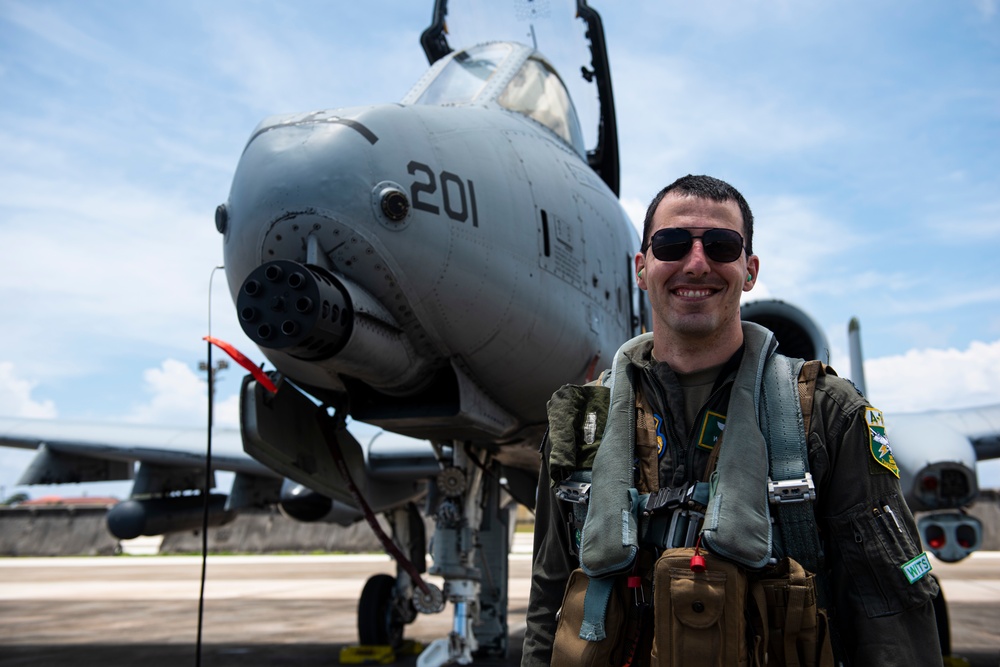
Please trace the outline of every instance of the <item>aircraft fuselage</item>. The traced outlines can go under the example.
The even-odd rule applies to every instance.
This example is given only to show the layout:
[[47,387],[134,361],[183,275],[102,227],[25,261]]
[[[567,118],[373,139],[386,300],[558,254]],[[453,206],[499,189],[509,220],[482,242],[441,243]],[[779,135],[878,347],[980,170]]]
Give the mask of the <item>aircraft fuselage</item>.
[[[561,383],[582,381],[608,363],[618,345],[636,332],[639,321],[629,287],[637,239],[616,197],[571,147],[537,122],[509,110],[479,106],[383,105],[268,118],[254,132],[238,165],[225,215],[225,262],[230,291],[237,302],[248,275],[262,265],[279,259],[323,267],[343,285],[363,312],[348,337],[368,336],[363,346],[347,341],[326,358],[311,358],[276,341],[255,341],[279,370],[312,389],[352,393],[354,416],[412,436],[454,438],[458,435],[495,441],[514,437],[527,426],[543,423],[546,399]],[[459,419],[436,402],[451,391],[457,395]],[[273,308],[273,294],[259,308]]]

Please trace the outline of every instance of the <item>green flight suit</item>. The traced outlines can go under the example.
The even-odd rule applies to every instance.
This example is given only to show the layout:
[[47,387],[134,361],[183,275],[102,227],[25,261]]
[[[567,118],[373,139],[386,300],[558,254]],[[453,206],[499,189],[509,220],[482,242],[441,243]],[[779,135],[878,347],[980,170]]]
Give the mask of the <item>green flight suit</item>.
[[[829,612],[837,660],[848,666],[943,665],[931,600],[938,592],[937,583],[929,575],[910,585],[899,566],[920,553],[918,534],[911,514],[904,501],[897,477],[874,456],[867,416],[870,406],[850,382],[832,375],[821,375],[817,380],[808,439],[810,469],[816,485],[818,499],[814,508],[823,545],[826,566],[820,574],[830,593]],[[702,478],[711,453],[703,428],[718,416],[726,414],[730,391],[742,354],[742,349],[722,368],[707,401],[696,414],[693,424],[685,414],[685,394],[675,374],[664,364],[653,362],[650,345],[630,360],[639,370],[640,390],[657,415],[655,427],[664,442],[659,459],[659,481],[662,486],[675,486]],[[551,489],[548,463],[550,444],[547,437],[542,446],[542,459],[535,516],[534,561],[521,666],[548,665],[556,626],[556,616],[570,572],[578,566],[578,557],[571,555],[566,504],[558,500]],[[890,505],[903,529],[890,535],[890,524],[873,516],[872,510]],[[721,446],[739,446],[734,441]]]

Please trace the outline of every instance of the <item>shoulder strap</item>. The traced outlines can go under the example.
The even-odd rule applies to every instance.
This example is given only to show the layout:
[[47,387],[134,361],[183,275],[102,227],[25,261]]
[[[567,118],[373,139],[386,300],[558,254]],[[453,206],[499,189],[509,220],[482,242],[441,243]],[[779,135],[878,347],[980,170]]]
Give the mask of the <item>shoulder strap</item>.
[[826,374],[827,370],[824,364],[818,360],[811,360],[803,364],[798,377],[798,391],[803,418],[805,438],[808,438],[816,383],[818,376]]
[[786,555],[791,555],[810,572],[817,572],[823,558],[814,512],[815,489],[809,469],[807,437],[816,379],[821,369],[820,362],[805,364],[800,360],[793,360],[775,354],[765,370],[761,408],[761,422],[768,444],[770,471],[768,487],[768,496],[778,520],[778,537]]

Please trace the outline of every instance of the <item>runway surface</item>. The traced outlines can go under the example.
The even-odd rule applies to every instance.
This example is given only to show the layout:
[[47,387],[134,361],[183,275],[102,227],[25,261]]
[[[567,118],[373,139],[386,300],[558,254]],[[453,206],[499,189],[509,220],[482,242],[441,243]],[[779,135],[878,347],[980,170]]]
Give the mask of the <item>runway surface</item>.
[[[134,665],[153,667],[195,664],[200,557],[137,557],[0,559],[0,666],[81,666]],[[394,566],[386,556],[210,556],[204,613],[202,665],[238,665],[248,667],[271,665],[335,665],[341,647],[357,642],[356,603],[367,577],[379,572],[394,573]],[[1000,666],[1000,552],[979,553],[956,566],[933,561],[934,572],[943,583],[951,614],[954,651],[976,666]],[[530,575],[530,553],[511,554],[509,619],[511,654],[506,660],[476,664],[519,664]],[[440,615],[422,616],[407,628],[406,637],[427,643],[448,633],[452,625],[450,608]],[[415,664],[412,657],[396,664]]]

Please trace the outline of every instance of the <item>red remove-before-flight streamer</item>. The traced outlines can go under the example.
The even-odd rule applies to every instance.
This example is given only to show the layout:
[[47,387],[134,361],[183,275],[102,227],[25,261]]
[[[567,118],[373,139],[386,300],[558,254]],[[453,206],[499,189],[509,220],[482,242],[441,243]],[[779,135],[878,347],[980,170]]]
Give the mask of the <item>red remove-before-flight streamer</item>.
[[238,364],[250,372],[257,381],[266,389],[273,394],[277,392],[277,388],[270,378],[261,368],[254,364],[251,360],[229,343],[210,336],[206,336],[202,339],[217,346],[225,352]]

